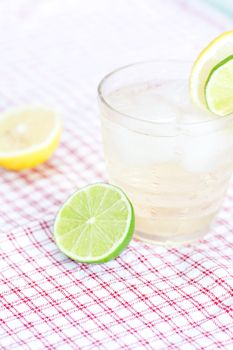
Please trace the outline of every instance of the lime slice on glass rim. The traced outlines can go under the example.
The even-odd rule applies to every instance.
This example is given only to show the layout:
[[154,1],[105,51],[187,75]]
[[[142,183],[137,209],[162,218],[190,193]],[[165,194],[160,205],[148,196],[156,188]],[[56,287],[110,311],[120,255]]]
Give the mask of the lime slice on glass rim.
[[233,112],[233,55],[231,55],[220,62],[212,69],[206,83],[205,88],[205,96],[207,105],[210,111],[220,116],[224,116],[229,114]]
[[[208,44],[208,46],[203,49],[197,58],[193,65],[190,77],[190,90],[192,101],[200,108],[205,110],[208,109],[212,112],[221,116],[231,113],[233,110],[230,105],[230,96],[232,93],[232,86],[233,84],[231,67],[231,59],[233,51],[233,31],[229,31],[223,33]],[[231,76],[227,77],[227,76],[230,71]]]
[[134,210],[132,204],[122,190],[112,185],[101,183],[97,183],[85,187],[77,191],[67,200],[58,213],[55,220],[54,229],[54,238],[59,249],[70,258],[79,262],[90,263],[102,263],[113,259],[119,255],[128,245],[134,232],[135,222]]

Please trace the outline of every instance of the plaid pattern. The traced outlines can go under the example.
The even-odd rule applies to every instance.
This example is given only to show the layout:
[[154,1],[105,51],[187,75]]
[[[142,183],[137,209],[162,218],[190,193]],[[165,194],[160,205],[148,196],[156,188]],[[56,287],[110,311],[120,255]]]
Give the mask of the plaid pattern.
[[[29,221],[34,221],[36,217],[50,218],[54,216],[59,207],[67,198],[70,194],[79,188],[91,182],[95,182],[102,181],[106,179],[100,146],[99,135],[96,131],[99,127],[96,120],[86,120],[86,126],[79,123],[78,128],[74,128],[75,120],[71,118],[65,121],[65,128],[61,145],[52,159],[48,162],[35,169],[24,171],[17,174],[0,169],[0,187],[5,190],[1,192],[0,201],[1,205],[0,218],[2,222],[2,227],[5,232],[13,227],[21,226]],[[95,128],[95,132],[87,130],[88,123],[92,124]]]
[[43,103],[59,109],[64,118],[64,131],[61,145],[49,162],[33,170],[17,173],[0,170],[0,297],[0,348],[5,350],[18,349],[112,349],[189,349],[231,349],[233,342],[233,226],[233,185],[229,190],[222,210],[211,232],[198,244],[177,248],[150,247],[134,240],[123,254],[115,260],[104,265],[88,265],[75,263],[60,253],[52,239],[52,225],[55,214],[62,202],[76,189],[88,183],[107,180],[102,154],[95,89],[98,82],[105,73],[121,64],[155,57],[192,59],[206,42],[221,31],[230,27],[231,23],[219,14],[199,2],[150,0],[122,1],[92,0],[80,1],[42,0],[35,2],[20,0],[12,6],[10,1],[0,3],[1,80],[0,85],[0,110],[27,103]]
[[161,247],[152,248],[134,241],[126,251],[114,261],[104,265],[88,265],[75,263],[59,252],[52,238],[52,222],[43,221],[9,233],[1,242],[2,300],[1,316],[2,322],[0,341],[3,349],[27,348],[32,349],[168,349],[231,349],[233,340],[233,240],[232,229],[225,220],[219,219],[213,231],[205,240],[194,246],[168,249]]

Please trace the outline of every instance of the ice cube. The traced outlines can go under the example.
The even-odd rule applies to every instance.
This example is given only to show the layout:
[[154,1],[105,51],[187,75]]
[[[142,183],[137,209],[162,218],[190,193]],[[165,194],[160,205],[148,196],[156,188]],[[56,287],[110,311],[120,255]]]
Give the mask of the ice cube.
[[182,162],[185,168],[190,171],[198,173],[203,172],[212,171],[220,164],[227,161],[226,160],[229,155],[229,152],[232,152],[233,148],[233,136],[225,130],[218,131],[201,135],[182,135],[180,139],[182,152]]
[[131,166],[142,166],[149,165],[161,162],[165,162],[170,160],[174,157],[175,143],[175,137],[154,137],[147,134],[143,134],[138,132],[132,131],[126,128],[110,122],[105,120],[103,124],[103,130],[104,144],[106,152],[112,158],[116,158],[120,161]]

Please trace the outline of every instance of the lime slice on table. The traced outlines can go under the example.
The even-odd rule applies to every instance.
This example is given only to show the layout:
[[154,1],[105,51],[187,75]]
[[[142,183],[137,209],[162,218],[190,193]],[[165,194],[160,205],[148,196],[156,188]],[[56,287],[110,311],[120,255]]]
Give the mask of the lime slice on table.
[[[207,109],[221,116],[233,112],[233,108],[229,105],[230,100],[229,96],[232,95],[232,90],[233,80],[230,81],[230,76],[227,80],[227,75],[231,70],[231,60],[233,52],[233,30],[222,34],[215,39],[200,53],[193,66],[190,77],[190,91],[193,102],[202,109]],[[222,108],[225,103],[229,106]],[[227,98],[225,98],[225,94],[227,94]]]
[[119,255],[128,245],[133,235],[135,224],[134,211],[132,205],[126,195],[117,187],[107,184],[100,183],[87,186],[73,194],[65,203],[60,210],[56,218],[54,228],[54,238],[60,250],[66,255],[72,259],[80,262],[91,263],[102,263],[113,259]]

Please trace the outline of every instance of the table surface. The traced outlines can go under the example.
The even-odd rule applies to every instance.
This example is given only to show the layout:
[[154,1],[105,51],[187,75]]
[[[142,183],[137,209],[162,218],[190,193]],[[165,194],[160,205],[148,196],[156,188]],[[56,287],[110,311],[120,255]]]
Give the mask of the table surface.
[[228,5],[227,0],[222,12],[216,9],[216,1],[148,0],[87,0],[83,1],[41,0],[34,2],[27,0],[0,2],[0,41],[1,45],[0,84],[0,110],[27,104],[44,104],[60,110],[64,120],[64,131],[60,147],[49,161],[33,170],[17,173],[0,170],[0,295],[0,315],[1,319],[0,338],[1,349],[180,349],[232,349],[233,336],[233,185],[229,190],[223,208],[213,229],[205,238],[197,244],[178,248],[151,247],[134,240],[123,254],[115,260],[103,265],[88,265],[75,263],[59,252],[52,238],[52,225],[56,211],[71,192],[89,183],[107,180],[101,145],[96,97],[96,87],[102,76],[116,67],[132,62],[154,58],[193,60],[206,43],[223,31],[232,28],[232,19],[223,13]]

